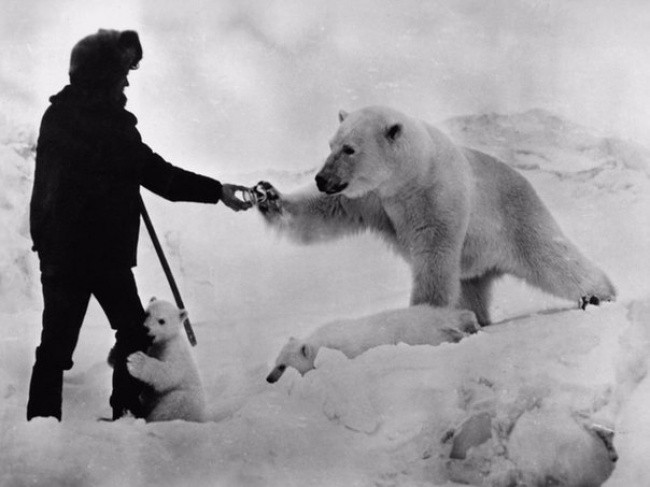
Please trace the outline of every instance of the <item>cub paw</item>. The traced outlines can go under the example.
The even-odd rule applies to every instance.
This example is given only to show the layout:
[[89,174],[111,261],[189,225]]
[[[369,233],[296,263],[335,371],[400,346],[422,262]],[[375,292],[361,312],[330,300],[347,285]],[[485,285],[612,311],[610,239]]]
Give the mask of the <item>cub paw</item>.
[[127,369],[132,376],[137,378],[141,378],[145,365],[147,359],[147,355],[143,352],[139,351],[132,354],[127,357]]

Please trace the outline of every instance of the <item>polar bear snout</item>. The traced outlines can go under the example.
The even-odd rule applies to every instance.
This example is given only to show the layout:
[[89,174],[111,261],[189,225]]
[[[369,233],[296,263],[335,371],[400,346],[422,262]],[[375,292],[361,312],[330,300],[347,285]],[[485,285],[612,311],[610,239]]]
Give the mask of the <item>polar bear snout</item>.
[[338,176],[330,174],[331,175],[324,175],[322,171],[315,177],[318,190],[327,194],[334,194],[338,193],[342,191],[348,186],[348,182],[343,182]]
[[152,324],[151,323],[149,319],[147,319],[143,324],[144,329],[146,333],[146,338],[148,339],[149,343],[149,344],[153,344],[156,340],[156,334]]
[[278,365],[270,372],[266,379],[268,383],[272,384],[278,381],[286,369],[286,365]]

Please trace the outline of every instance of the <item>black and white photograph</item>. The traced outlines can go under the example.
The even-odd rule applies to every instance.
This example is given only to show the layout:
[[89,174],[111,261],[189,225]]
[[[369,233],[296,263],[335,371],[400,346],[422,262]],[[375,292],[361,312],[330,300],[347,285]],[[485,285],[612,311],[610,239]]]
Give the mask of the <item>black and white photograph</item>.
[[641,0],[0,0],[0,487],[599,487],[646,487],[650,481],[650,3]]

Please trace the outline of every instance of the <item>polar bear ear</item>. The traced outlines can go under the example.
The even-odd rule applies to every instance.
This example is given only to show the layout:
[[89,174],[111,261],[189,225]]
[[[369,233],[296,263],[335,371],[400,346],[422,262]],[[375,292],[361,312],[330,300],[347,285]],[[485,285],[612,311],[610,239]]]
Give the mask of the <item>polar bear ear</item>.
[[179,319],[182,323],[183,322],[188,318],[188,314],[186,310],[185,309],[181,309],[179,312]]
[[151,296],[149,303],[152,303],[156,301],[157,299],[154,295],[152,298]]
[[340,123],[344,121],[347,118],[348,114],[349,113],[344,110],[340,110],[338,115],[339,121]]
[[385,133],[386,137],[390,142],[394,142],[401,134],[403,130],[402,124],[397,123],[392,125],[387,129]]
[[313,355],[313,351],[312,347],[308,344],[303,344],[300,349],[300,352],[303,357],[310,360]]

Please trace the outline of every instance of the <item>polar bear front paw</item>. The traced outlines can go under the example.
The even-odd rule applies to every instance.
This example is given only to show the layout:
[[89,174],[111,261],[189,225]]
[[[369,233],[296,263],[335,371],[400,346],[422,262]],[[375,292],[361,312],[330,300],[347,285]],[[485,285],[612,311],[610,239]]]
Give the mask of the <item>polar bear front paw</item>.
[[460,310],[458,316],[458,328],[463,332],[468,334],[472,334],[478,332],[481,328],[477,320],[475,313],[469,310]]
[[127,357],[127,368],[129,372],[133,377],[138,378],[142,378],[143,373],[146,362],[148,358],[146,354],[141,351],[139,351],[132,354]]
[[268,182],[264,181],[260,181],[255,187],[255,191],[263,195],[257,206],[260,212],[266,217],[272,217],[282,213],[281,196],[277,189]]
[[441,330],[444,335],[444,342],[456,343],[463,339],[467,334],[457,328],[453,327],[443,327]]

